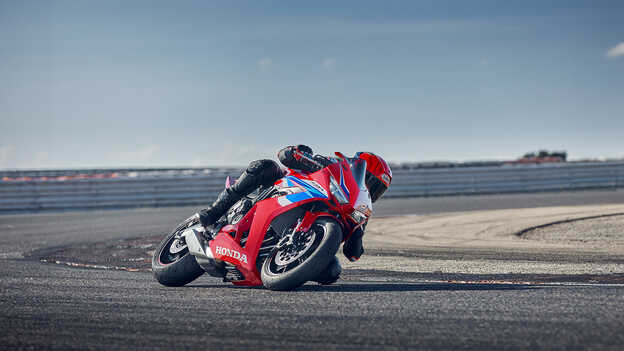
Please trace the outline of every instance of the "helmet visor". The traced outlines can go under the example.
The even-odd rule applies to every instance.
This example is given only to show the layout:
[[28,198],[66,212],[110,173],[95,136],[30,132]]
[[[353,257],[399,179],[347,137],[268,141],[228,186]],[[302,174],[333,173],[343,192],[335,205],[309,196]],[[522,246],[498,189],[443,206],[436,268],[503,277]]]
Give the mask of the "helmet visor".
[[387,189],[387,187],[384,183],[371,173],[367,171],[366,180],[366,185],[370,194],[372,203],[378,199],[384,194]]

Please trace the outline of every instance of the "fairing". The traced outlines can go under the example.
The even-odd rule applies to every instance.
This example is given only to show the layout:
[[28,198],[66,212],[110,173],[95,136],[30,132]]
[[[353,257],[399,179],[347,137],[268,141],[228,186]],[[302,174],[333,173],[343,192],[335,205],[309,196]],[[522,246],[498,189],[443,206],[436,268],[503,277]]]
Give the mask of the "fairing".
[[[304,206],[313,202],[323,203],[326,210],[305,213],[298,223],[296,230],[304,231],[308,230],[317,218],[323,216],[334,217],[343,227],[343,233],[350,234],[356,228],[362,224],[362,220],[356,221],[351,215],[356,211],[363,214],[366,221],[372,210],[370,199],[365,184],[366,161],[350,162],[344,159],[313,173],[301,173],[291,170],[281,179],[274,184],[276,195],[263,200],[256,203],[238,223],[223,227],[213,240],[208,243],[214,259],[225,261],[234,265],[243,276],[243,280],[232,282],[237,285],[261,285],[262,283],[256,262],[264,239],[273,220],[279,216],[297,207]],[[342,204],[337,203],[329,192],[330,176],[337,180],[349,199],[348,203]],[[241,245],[241,239],[246,235],[245,245]],[[345,235],[344,240],[349,236]]]

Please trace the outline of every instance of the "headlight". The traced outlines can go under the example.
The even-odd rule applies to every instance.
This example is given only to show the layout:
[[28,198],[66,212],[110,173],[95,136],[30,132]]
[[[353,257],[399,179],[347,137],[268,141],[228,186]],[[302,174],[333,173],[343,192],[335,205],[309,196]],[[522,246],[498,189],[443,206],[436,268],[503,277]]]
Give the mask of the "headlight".
[[349,203],[349,200],[340,187],[337,182],[333,177],[334,176],[330,176],[330,190],[331,194],[335,197],[340,204],[345,204]]

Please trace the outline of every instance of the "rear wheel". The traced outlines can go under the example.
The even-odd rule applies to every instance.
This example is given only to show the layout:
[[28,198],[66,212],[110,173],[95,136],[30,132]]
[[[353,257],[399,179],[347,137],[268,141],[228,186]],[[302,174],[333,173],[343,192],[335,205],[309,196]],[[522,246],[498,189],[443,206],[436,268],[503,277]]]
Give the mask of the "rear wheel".
[[272,290],[292,290],[317,277],[333,261],[342,239],[342,229],[334,219],[322,217],[314,222],[309,231],[295,233],[282,238],[273,254],[266,259],[262,267],[261,276],[264,286]]
[[166,286],[182,286],[191,282],[203,274],[204,270],[199,266],[195,258],[190,254],[185,241],[179,236],[184,230],[195,223],[187,220],[161,241],[154,253],[152,260],[152,271],[154,276],[158,282]]

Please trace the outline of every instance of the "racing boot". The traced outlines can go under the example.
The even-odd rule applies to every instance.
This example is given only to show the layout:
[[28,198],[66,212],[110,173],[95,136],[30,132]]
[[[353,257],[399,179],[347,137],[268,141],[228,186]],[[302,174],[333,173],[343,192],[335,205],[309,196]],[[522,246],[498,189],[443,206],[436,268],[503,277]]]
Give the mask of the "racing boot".
[[225,214],[228,209],[238,201],[260,186],[272,184],[273,182],[282,177],[282,172],[279,166],[273,160],[258,160],[252,162],[232,186],[222,191],[215,202],[209,207],[198,212],[200,223],[205,227],[214,224],[219,218]]
[[322,285],[327,285],[335,283],[339,278],[342,271],[342,268],[337,257],[335,255],[327,268],[320,273],[318,277],[312,280]]
[[222,191],[219,195],[214,203],[210,207],[203,209],[198,212],[199,218],[200,223],[205,227],[215,223],[224,213],[242,197],[229,188]]
[[352,263],[358,260],[364,252],[363,244],[362,243],[362,239],[364,231],[360,228],[354,232],[348,240],[344,243],[343,248],[343,253]]

